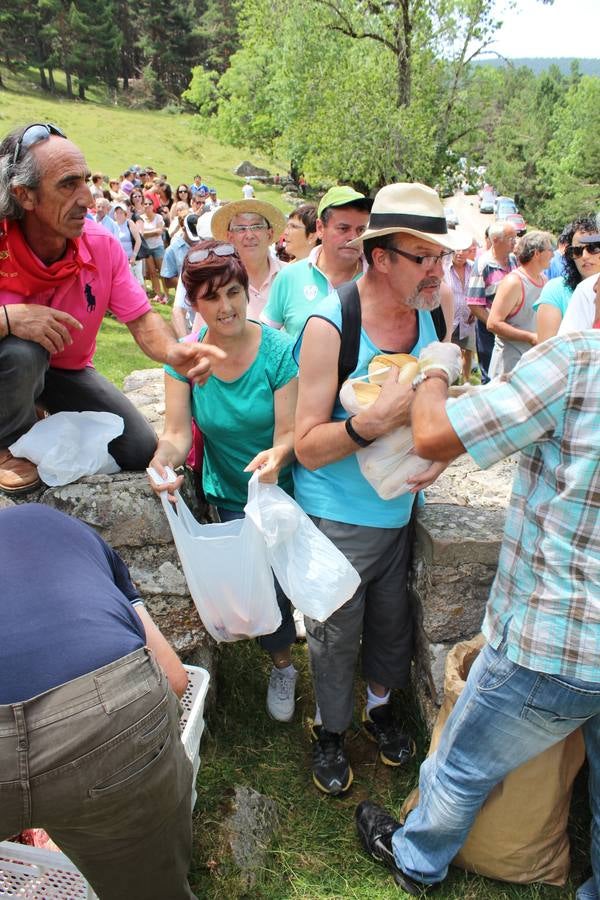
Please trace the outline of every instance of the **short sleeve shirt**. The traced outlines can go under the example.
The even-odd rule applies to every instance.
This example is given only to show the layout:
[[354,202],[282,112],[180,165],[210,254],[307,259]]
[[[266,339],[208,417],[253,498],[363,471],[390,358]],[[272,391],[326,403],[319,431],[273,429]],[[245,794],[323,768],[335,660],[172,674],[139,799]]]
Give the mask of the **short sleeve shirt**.
[[545,284],[540,295],[533,304],[533,308],[536,310],[543,304],[555,307],[560,311],[562,316],[564,316],[572,296],[573,291],[566,283],[563,277],[552,278],[552,279]]
[[[232,510],[241,511],[247,502],[247,487],[251,474],[242,470],[261,451],[273,446],[275,418],[274,393],[297,376],[297,366],[292,356],[292,342],[288,336],[266,326],[261,326],[262,334],[258,352],[251,366],[236,381],[226,382],[212,375],[203,386],[195,385],[192,390],[192,415],[204,438],[203,489],[210,503]],[[291,466],[287,466],[279,474],[279,485],[289,493],[293,493]],[[166,365],[166,373],[181,381],[188,380]],[[207,330],[205,325],[198,334],[198,340],[203,340]]]
[[517,261],[514,255],[510,253],[508,268],[503,268],[491,255],[489,251],[479,256],[475,261],[467,291],[467,303],[472,306],[483,306],[490,310],[499,284],[508,273],[517,267]]
[[78,249],[83,260],[94,265],[94,270],[84,268],[75,279],[48,291],[26,298],[9,291],[0,289],[0,305],[26,302],[42,305],[67,312],[76,318],[83,326],[82,330],[70,330],[74,342],[51,356],[51,367],[71,370],[82,369],[91,364],[96,346],[96,338],[106,312],[111,311],[119,321],[126,324],[140,317],[152,309],[144,290],[137,282],[131,270],[128,259],[118,239],[114,237],[100,224],[86,218]]
[[554,337],[527,352],[506,379],[486,385],[478,394],[448,402],[446,409],[452,426],[472,458],[484,468],[513,453],[521,451],[510,503],[496,577],[491,590],[482,630],[492,646],[499,647],[506,629],[508,657],[514,662],[532,670],[600,683],[600,332],[589,331]]
[[0,704],[16,703],[30,698],[115,661],[144,646],[146,638],[143,625],[133,608],[141,599],[120,556],[87,525],[48,506],[31,503],[0,509],[0,570],[3,574],[0,595],[0,616],[2,623],[2,648],[0,654]]

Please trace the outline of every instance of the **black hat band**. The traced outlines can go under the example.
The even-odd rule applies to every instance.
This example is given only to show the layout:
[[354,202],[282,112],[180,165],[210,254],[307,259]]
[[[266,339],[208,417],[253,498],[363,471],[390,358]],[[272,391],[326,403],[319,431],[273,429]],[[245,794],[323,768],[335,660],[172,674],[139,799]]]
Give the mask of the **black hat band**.
[[446,218],[414,215],[407,214],[381,213],[375,213],[371,212],[368,227],[370,229],[379,229],[399,227],[409,228],[418,231],[444,235],[448,234]]

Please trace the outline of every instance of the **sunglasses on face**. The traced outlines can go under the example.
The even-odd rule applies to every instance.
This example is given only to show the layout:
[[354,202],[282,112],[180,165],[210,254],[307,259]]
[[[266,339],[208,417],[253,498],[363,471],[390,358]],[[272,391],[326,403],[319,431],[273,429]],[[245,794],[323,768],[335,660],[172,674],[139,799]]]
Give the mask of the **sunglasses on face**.
[[592,242],[577,246],[569,246],[566,251],[566,255],[571,259],[578,259],[582,257],[585,250],[591,255],[597,255],[600,251],[600,242]]
[[37,142],[48,139],[52,135],[66,139],[66,135],[56,126],[51,123],[36,123],[27,127],[18,141],[15,147],[12,162],[13,168],[18,161],[22,152],[28,150]]
[[236,250],[232,245],[224,243],[209,249],[198,249],[188,254],[187,261],[192,264],[204,261],[211,255],[219,257],[233,256],[236,255]]

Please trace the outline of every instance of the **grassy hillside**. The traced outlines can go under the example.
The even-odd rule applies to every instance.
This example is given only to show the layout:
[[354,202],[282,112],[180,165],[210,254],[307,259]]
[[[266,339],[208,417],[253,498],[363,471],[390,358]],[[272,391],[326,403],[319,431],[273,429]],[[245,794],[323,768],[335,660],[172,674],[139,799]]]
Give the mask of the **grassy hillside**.
[[[17,79],[2,73],[9,90],[0,90],[0,134],[3,135],[17,125],[28,122],[54,122],[84,151],[90,169],[115,176],[132,164],[152,165],[158,173],[166,173],[174,188],[181,181],[189,182],[198,171],[205,181],[216,188],[222,199],[242,199],[241,188],[244,180],[233,175],[234,167],[246,159],[273,172],[286,172],[286,164],[246,150],[223,145],[197,129],[193,116],[155,111],[130,110],[112,105],[91,93],[89,101],[81,102],[44,94],[37,88],[35,71],[31,70]],[[290,211],[279,190],[258,185],[255,189],[258,197],[271,201],[284,211]]]

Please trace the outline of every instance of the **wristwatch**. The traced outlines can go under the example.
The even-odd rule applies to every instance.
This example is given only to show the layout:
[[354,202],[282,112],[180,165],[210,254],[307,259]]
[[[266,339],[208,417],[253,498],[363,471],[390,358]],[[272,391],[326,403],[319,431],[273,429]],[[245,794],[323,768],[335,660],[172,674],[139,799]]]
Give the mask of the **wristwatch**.
[[433,378],[437,378],[444,381],[448,388],[450,383],[449,378],[446,374],[441,371],[435,371],[433,372],[425,371],[423,372],[419,372],[412,381],[412,389],[416,390],[418,386],[428,379]]

